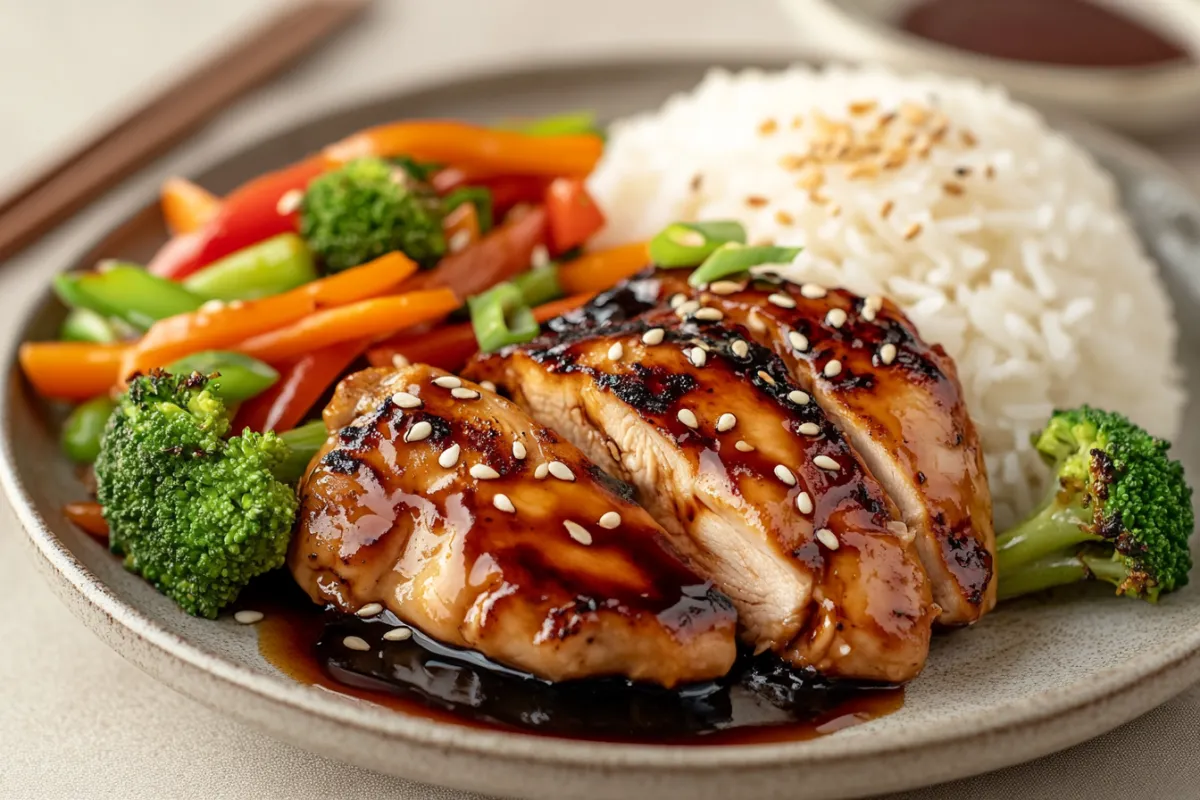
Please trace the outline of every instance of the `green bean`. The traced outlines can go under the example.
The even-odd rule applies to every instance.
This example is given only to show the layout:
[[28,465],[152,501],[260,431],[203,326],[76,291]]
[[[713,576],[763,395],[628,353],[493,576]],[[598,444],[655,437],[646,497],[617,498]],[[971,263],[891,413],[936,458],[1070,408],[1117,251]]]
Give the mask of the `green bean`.
[[106,424],[115,406],[114,401],[107,396],[98,396],[79,405],[72,411],[63,428],[61,436],[62,449],[69,458],[79,463],[90,464],[97,458]]
[[184,279],[183,286],[204,298],[225,301],[255,299],[284,292],[312,281],[318,277],[310,249],[297,234],[285,233],[270,238],[232,253]]
[[54,279],[54,287],[61,299],[72,308],[83,308],[107,317],[119,319],[143,331],[160,319],[195,310],[204,302],[204,298],[194,294],[178,283],[149,274],[139,266],[123,262],[109,261],[101,264],[95,272],[61,274]]
[[102,315],[84,308],[75,308],[69,312],[60,329],[59,339],[66,341],[91,342],[98,343],[109,343],[117,341],[118,337],[113,325]]

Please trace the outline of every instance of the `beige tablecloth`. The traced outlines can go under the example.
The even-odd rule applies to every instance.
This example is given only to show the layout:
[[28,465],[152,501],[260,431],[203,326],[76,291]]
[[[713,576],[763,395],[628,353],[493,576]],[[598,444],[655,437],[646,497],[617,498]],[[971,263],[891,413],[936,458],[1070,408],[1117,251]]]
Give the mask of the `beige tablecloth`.
[[[34,571],[9,508],[0,502],[0,564],[5,565],[5,609],[0,614],[0,798],[237,798],[467,800],[465,795],[396,780],[328,761],[234,723],[160,685],[121,659],[70,616]],[[772,1],[696,4],[683,0],[607,0],[600,4],[537,0],[381,0],[372,17],[295,71],[240,104],[189,144],[117,190],[119,195],[146,192],[170,171],[183,170],[306,112],[374,89],[492,65],[595,54],[722,48],[732,54],[796,47],[792,32]],[[80,123],[59,104],[114,91],[112,82],[145,85],[142,63],[122,50],[123,61],[103,60],[108,48],[95,45],[98,30],[117,47],[142,47],[152,67],[175,51],[195,50],[198,40],[222,30],[212,19],[161,0],[0,0],[0,92],[6,99],[0,121],[0,153],[36,154],[38,141]],[[1194,690],[1132,724],[1080,747],[1022,767],[904,796],[910,800],[1046,798],[1055,800],[1157,797],[1200,798],[1200,689]],[[79,246],[113,221],[111,211],[98,207],[0,272],[0,295],[9,309],[22,305]],[[73,82],[66,92],[51,79],[29,85],[13,70],[32,69],[28,57],[48,48],[56,59],[52,73]],[[1200,146],[1185,136],[1157,146],[1195,176],[1200,176]],[[245,17],[248,0],[209,0],[205,13],[231,22]],[[20,165],[0,158],[0,175],[12,174]],[[50,114],[45,134],[29,115]],[[0,314],[0,334],[8,335],[12,316]],[[38,37],[54,37],[53,46],[40,47]]]

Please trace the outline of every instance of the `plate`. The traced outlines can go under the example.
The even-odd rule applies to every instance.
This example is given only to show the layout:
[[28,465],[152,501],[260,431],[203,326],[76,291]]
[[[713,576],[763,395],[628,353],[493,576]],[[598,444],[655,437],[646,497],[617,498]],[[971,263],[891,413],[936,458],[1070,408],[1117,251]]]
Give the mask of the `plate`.
[[[8,380],[0,397],[0,476],[46,577],[72,610],[118,652],[175,689],[281,739],[365,767],[416,780],[494,794],[560,800],[646,796],[700,800],[742,796],[819,799],[849,797],[926,785],[1002,767],[1076,744],[1142,714],[1200,679],[1200,588],[1193,587],[1165,599],[1159,606],[1113,599],[1100,587],[1077,587],[1055,601],[1032,599],[1003,607],[975,627],[936,638],[925,673],[909,686],[904,707],[894,714],[812,741],[724,747],[609,745],[503,733],[432,722],[289,680],[260,657],[254,627],[189,618],[144,582],[125,572],[105,548],[66,522],[61,505],[83,495],[70,464],[57,455],[57,413],[31,395],[10,357]],[[359,127],[404,116],[489,118],[593,107],[606,119],[650,107],[698,81],[707,65],[693,61],[579,65],[487,77],[376,98],[319,117],[246,148],[195,177],[220,192],[264,170],[283,165]],[[1145,245],[1162,266],[1180,319],[1190,396],[1200,399],[1200,206],[1164,165],[1134,146],[1074,123],[1064,124],[1118,178],[1125,203]],[[165,235],[153,198],[144,197],[145,206],[128,208],[126,220],[79,257],[78,267],[104,256],[146,257]],[[21,338],[51,338],[64,312],[47,293],[22,326]],[[1175,445],[1192,475],[1200,475],[1200,441],[1193,434]],[[1198,430],[1200,402],[1188,406],[1184,430]]]

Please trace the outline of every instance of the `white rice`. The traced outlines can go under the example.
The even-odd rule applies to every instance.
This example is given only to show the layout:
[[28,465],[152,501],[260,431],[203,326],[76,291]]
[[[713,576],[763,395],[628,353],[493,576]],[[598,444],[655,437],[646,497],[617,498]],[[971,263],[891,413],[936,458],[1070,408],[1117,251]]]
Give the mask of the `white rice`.
[[[590,185],[611,221],[603,237],[611,244],[647,238],[676,219],[738,218],[746,225],[751,242],[769,241],[806,247],[785,275],[893,298],[914,319],[927,340],[941,344],[956,359],[967,402],[983,440],[999,526],[1008,525],[1041,496],[1044,472],[1028,440],[1054,408],[1088,403],[1124,413],[1159,436],[1174,437],[1179,431],[1184,396],[1175,355],[1176,331],[1165,291],[1120,207],[1113,182],[1084,151],[999,89],[937,76],[902,78],[876,68],[815,70],[798,66],[783,73],[713,71],[692,93],[671,98],[661,110],[618,122]],[[842,165],[827,167],[817,199],[797,184],[798,171],[781,165],[786,156],[807,153],[823,117],[862,132],[878,125],[881,114],[899,109],[906,100],[934,110],[934,128],[940,111],[950,128],[924,159],[913,155],[900,167],[853,179]],[[879,107],[867,111],[858,101],[876,101]]]

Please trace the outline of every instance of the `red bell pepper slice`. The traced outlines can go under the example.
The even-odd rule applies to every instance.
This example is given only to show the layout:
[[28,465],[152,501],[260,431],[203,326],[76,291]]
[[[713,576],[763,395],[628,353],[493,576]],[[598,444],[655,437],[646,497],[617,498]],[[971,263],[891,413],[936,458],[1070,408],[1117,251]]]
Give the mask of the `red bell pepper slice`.
[[605,217],[599,207],[587,191],[582,179],[556,178],[546,190],[545,199],[550,235],[551,254],[556,255],[582,245],[605,225]]
[[456,167],[448,167],[437,172],[431,179],[432,186],[440,195],[445,195],[456,189],[471,186],[483,187],[491,191],[493,215],[499,221],[515,206],[522,203],[533,204],[541,203],[553,178],[539,175],[494,175]]
[[329,168],[328,162],[319,156],[277,171],[268,173],[245,184],[224,199],[218,212],[210,221],[194,232],[173,238],[164,245],[150,262],[148,269],[152,274],[178,280],[186,277],[220,258],[278,234],[298,231],[298,214],[296,208],[281,208],[280,200],[291,191],[304,191],[312,179]]
[[366,349],[370,342],[369,338],[337,343],[314,351],[277,366],[281,377],[270,389],[242,404],[235,419],[233,430],[239,432],[248,427],[252,430],[262,432],[273,430],[282,433],[294,428],[305,416],[326,391]]

